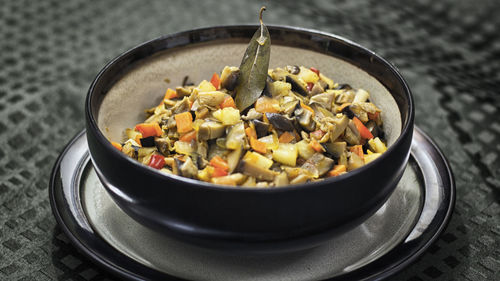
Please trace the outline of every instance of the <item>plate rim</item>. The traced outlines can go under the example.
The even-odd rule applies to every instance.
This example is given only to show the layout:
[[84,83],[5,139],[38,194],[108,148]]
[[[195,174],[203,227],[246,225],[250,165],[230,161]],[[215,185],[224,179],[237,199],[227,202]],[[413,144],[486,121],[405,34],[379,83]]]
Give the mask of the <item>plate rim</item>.
[[[328,280],[346,280],[354,278],[361,280],[383,279],[395,274],[412,263],[426,251],[439,237],[447,227],[451,219],[456,201],[456,189],[454,177],[450,164],[442,152],[433,140],[419,128],[415,125],[413,138],[420,136],[425,143],[428,151],[432,157],[437,169],[441,168],[439,174],[442,179],[444,175],[449,184],[443,184],[443,189],[448,191],[440,205],[446,204],[445,213],[441,215],[438,224],[428,237],[416,245],[407,245],[403,242],[396,246],[378,259],[351,272],[327,279]],[[132,270],[122,267],[103,253],[107,250],[91,248],[88,241],[82,241],[81,234],[74,233],[76,224],[71,227],[69,222],[64,218],[63,213],[68,211],[71,206],[62,206],[56,197],[56,188],[62,159],[79,139],[85,136],[86,131],[82,130],[73,137],[64,148],[54,163],[49,182],[49,198],[52,212],[59,226],[68,237],[73,245],[96,265],[117,276],[131,280],[141,280],[158,277],[171,280],[184,280],[177,277],[143,265],[115,249],[96,233],[87,231],[87,235],[97,243],[107,245],[122,262],[134,266]],[[403,255],[389,263],[380,265],[389,255]],[[410,248],[408,253],[396,253],[402,247]],[[430,223],[426,230],[432,227]],[[437,159],[442,163],[436,163]]]

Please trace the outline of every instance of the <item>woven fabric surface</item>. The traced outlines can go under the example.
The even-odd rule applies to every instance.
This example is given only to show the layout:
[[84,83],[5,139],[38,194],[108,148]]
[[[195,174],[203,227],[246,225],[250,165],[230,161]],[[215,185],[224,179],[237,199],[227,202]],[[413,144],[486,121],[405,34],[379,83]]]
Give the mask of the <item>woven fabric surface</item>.
[[162,35],[199,27],[227,24],[257,23],[257,11],[263,3],[269,7],[264,16],[266,23],[305,27],[338,34],[353,40],[379,53],[397,66],[411,87],[416,101],[416,124],[435,140],[451,163],[457,186],[457,199],[455,211],[447,230],[423,256],[403,271],[392,277],[393,280],[500,280],[500,69],[500,2],[494,0],[458,1],[406,0],[372,1],[359,0],[327,1],[194,1],[190,0],[152,1],[119,0],[101,1],[26,1],[6,0],[0,4],[0,280],[113,280],[117,279],[98,267],[76,250],[58,227],[50,209],[47,190],[50,172],[56,158],[70,138],[84,128],[83,104],[86,92],[93,78],[108,61],[137,44]]

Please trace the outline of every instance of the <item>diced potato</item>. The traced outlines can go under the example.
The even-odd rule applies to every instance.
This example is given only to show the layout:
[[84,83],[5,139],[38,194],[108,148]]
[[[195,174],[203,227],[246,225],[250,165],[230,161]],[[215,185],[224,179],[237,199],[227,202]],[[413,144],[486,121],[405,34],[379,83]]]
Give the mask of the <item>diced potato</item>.
[[379,156],[383,154],[381,153],[369,153],[364,155],[364,160],[365,164],[366,164],[374,160],[379,157]]
[[285,143],[280,143],[277,149],[273,151],[273,159],[276,161],[285,165],[291,166],[295,166],[296,164],[296,160],[298,155],[298,151],[296,146],[295,144]]
[[222,122],[223,125],[233,125],[239,122],[240,120],[240,114],[239,110],[231,107],[226,107],[226,108],[215,110],[217,111],[213,112],[213,116],[217,119]]
[[248,152],[244,155],[243,160],[260,167],[264,169],[268,169],[272,166],[273,162],[273,161],[258,153],[254,152],[246,151]]
[[200,82],[199,87],[198,85],[199,92],[205,92],[216,91],[216,89],[214,85],[210,82],[206,80],[202,80],[204,81]]
[[299,74],[297,75],[300,80],[301,78],[304,82],[309,83],[315,83],[319,80],[319,76],[314,72],[309,69],[302,66],[301,65]]
[[198,179],[202,180],[203,181],[210,181],[211,175],[213,173],[214,167],[207,165],[203,170],[199,170],[198,173]]
[[281,95],[287,95],[291,89],[291,85],[292,84],[281,81],[276,81],[270,84],[271,86],[269,90],[269,91],[273,97],[275,97]]
[[295,144],[297,148],[299,154],[301,158],[308,159],[314,155],[315,151],[309,144],[307,141],[303,140],[301,140]]
[[377,153],[382,153],[386,151],[387,149],[387,148],[383,142],[377,137],[375,138],[368,141],[368,142],[370,149]]
[[361,89],[358,89],[356,92],[353,102],[353,103],[357,103],[366,102],[369,97],[369,93],[365,90]]

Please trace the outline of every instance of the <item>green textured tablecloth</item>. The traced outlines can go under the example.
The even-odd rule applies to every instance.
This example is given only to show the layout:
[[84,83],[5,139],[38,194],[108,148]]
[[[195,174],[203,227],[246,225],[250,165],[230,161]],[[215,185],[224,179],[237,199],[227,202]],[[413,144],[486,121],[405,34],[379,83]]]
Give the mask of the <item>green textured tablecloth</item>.
[[198,27],[226,24],[257,23],[257,10],[264,3],[269,8],[265,15],[266,23],[300,26],[338,34],[353,40],[377,52],[398,66],[410,85],[416,101],[416,124],[434,138],[451,163],[457,184],[457,200],[455,212],[446,232],[420,259],[392,279],[401,280],[499,280],[500,260],[500,143],[500,30],[500,2],[483,0],[471,1],[395,1],[253,1],[34,1],[5,1],[0,2],[0,280],[101,280],[114,278],[77,252],[57,226],[50,209],[47,190],[49,174],[56,158],[71,137],[84,128],[83,101],[92,79],[109,60],[141,42],[166,34]]

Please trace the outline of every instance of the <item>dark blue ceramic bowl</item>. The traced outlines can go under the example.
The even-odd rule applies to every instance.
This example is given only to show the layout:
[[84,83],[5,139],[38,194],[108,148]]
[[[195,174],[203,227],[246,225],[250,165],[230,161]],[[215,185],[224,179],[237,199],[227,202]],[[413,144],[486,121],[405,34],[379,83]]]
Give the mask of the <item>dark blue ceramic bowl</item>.
[[[375,212],[388,199],[401,177],[409,157],[413,128],[414,110],[412,97],[407,84],[394,66],[370,50],[343,38],[322,32],[291,27],[269,26],[272,44],[270,66],[299,65],[313,66],[340,83],[346,83],[369,90],[373,100],[382,110],[390,145],[386,153],[371,163],[341,176],[312,183],[265,189],[221,186],[181,177],[163,174],[123,155],[110,144],[108,139],[119,141],[121,131],[141,121],[143,109],[156,104],[166,87],[180,84],[183,76],[188,75],[196,84],[227,64],[238,66],[245,48],[258,26],[221,26],[188,31],[162,37],[142,44],[119,56],[105,66],[92,83],[86,101],[86,118],[87,138],[93,164],[106,189],[118,205],[135,220],[158,231],[186,242],[207,248],[231,252],[264,253],[298,250],[314,246],[360,223]],[[172,84],[164,84],[163,78],[169,78]]]

